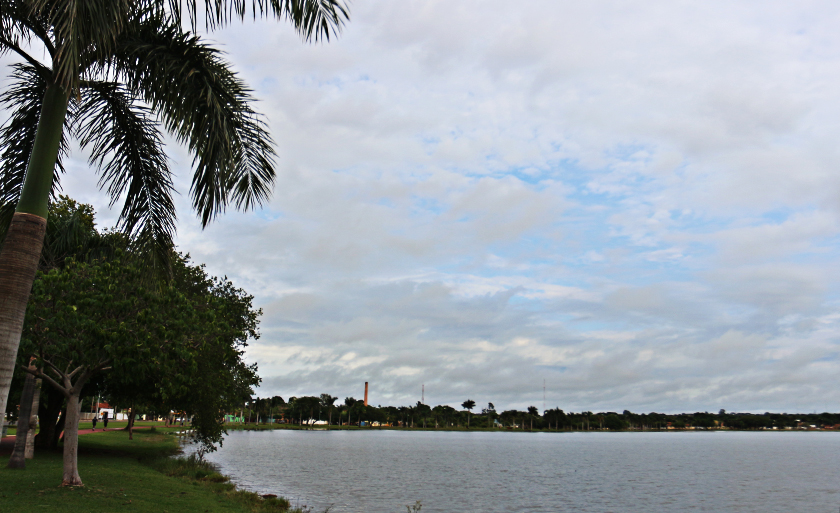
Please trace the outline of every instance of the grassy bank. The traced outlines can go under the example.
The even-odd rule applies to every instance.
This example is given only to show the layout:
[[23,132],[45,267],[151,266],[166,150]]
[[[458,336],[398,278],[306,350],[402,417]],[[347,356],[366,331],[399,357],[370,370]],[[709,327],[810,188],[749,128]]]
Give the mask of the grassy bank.
[[178,449],[177,438],[159,429],[153,432],[145,430],[135,432],[133,441],[128,440],[126,432],[104,432],[80,436],[79,472],[85,484],[82,488],[61,488],[62,458],[60,453],[37,453],[35,460],[27,460],[27,470],[8,470],[4,458],[0,472],[0,511],[28,511],[77,512],[140,512],[159,513],[192,512],[303,512],[299,509],[291,509],[284,499],[264,499],[255,494],[238,490],[208,464],[187,458],[170,458]]

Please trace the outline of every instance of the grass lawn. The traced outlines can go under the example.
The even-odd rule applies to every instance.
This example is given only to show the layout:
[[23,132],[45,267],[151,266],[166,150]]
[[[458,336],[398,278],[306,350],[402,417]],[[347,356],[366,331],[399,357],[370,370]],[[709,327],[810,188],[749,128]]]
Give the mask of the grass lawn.
[[28,461],[26,470],[11,470],[5,467],[5,459],[0,467],[0,511],[97,513],[120,512],[180,513],[185,512],[234,512],[291,511],[285,501],[276,499],[264,500],[255,494],[239,491],[208,466],[165,457],[177,451],[177,438],[158,428],[154,433],[144,429],[134,433],[134,441],[129,441],[126,432],[94,433],[80,436],[79,473],[86,486],[78,488],[59,488],[62,474],[62,457],[60,453],[36,453],[36,458]]
[[[135,427],[153,426],[158,427],[163,427],[165,422],[157,421],[135,421]],[[127,426],[127,421],[117,421],[109,420],[108,429],[117,428],[123,428]],[[79,422],[79,429],[88,429],[92,428],[92,423],[88,420]],[[16,434],[16,427],[12,426],[9,426],[7,432],[7,436],[12,436]],[[103,424],[101,421],[97,423],[97,429],[103,429]]]

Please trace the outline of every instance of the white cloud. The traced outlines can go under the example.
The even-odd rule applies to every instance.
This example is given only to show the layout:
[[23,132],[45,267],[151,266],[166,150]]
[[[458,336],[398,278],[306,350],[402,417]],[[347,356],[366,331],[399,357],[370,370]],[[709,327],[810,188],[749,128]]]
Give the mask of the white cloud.
[[[361,395],[360,383],[371,381],[377,404],[415,402],[424,382],[429,402],[491,401],[505,408],[539,403],[545,378],[551,403],[568,409],[707,410],[794,410],[840,406],[834,383],[838,369],[837,229],[840,184],[838,148],[840,36],[836,30],[840,10],[835,3],[629,2],[447,2],[441,1],[355,2],[351,21],[340,38],[325,45],[303,45],[288,27],[265,21],[233,26],[215,35],[257,95],[278,146],[278,176],[273,201],[259,214],[227,214],[202,232],[189,207],[189,156],[173,148],[174,168],[178,171],[179,245],[216,274],[227,275],[256,296],[264,310],[263,337],[248,351],[266,379],[260,393]],[[115,221],[84,165],[74,160],[64,181],[67,193],[97,205],[103,225]]]

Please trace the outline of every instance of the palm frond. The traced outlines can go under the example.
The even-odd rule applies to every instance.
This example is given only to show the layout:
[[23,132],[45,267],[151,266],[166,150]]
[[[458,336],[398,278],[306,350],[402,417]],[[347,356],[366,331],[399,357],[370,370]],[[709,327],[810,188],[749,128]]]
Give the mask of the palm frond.
[[30,8],[23,0],[0,0],[0,37],[17,42],[30,42],[32,34],[27,27],[27,21],[30,17]]
[[78,91],[81,75],[84,70],[84,62],[91,60],[91,54],[95,55],[94,59],[103,57],[111,53],[118,35],[123,29],[132,7],[132,0],[28,0],[29,17],[46,20],[51,30],[55,48],[53,59],[54,82],[69,91]]
[[328,41],[331,35],[335,35],[342,27],[345,20],[349,19],[349,9],[345,3],[334,0],[270,0],[271,8],[275,17],[284,18],[291,22],[306,41],[323,39]]
[[71,255],[78,258],[86,254],[84,250],[97,235],[94,226],[93,209],[88,205],[78,203],[66,196],[60,195],[58,201],[51,204],[40,262],[39,269],[44,271],[63,266],[66,258]]
[[130,237],[146,238],[157,249],[159,255],[168,254],[175,229],[175,207],[172,198],[173,188],[171,175],[160,132],[149,108],[139,104],[126,88],[110,82],[85,82],[75,122],[73,127],[83,148],[90,148],[89,162],[100,169],[100,187],[106,186],[112,206],[125,194],[125,201],[120,217],[119,228]]
[[[40,115],[42,102],[47,85],[47,78],[39,70],[28,64],[16,64],[11,77],[11,85],[0,97],[0,104],[12,114],[0,131],[0,241],[5,237],[5,232],[14,213],[20,194],[33,145]],[[62,135],[51,193],[51,199],[55,199],[60,191],[60,180],[56,177],[64,171],[61,160],[67,155],[68,147],[65,131]],[[67,123],[75,116],[75,106],[72,101],[68,108]]]
[[264,120],[248,109],[240,113],[237,120],[239,137],[234,142],[234,160],[235,164],[228,178],[226,189],[230,191],[231,199],[236,207],[241,210],[248,210],[256,208],[270,199],[274,177],[273,159],[274,151]]
[[[183,14],[186,11],[190,26],[195,30],[201,11],[203,11],[206,27],[211,30],[228,24],[237,19],[243,20],[249,13],[253,18],[267,16],[289,21],[306,41],[315,40],[327,40],[338,33],[349,16],[349,8],[344,0],[206,0],[202,7],[196,0],[169,0],[168,14],[172,16],[176,24],[181,25]],[[159,2],[154,2],[157,11],[162,15],[164,6]]]
[[193,155],[194,175],[191,188],[193,203],[204,225],[224,210],[231,201],[239,208],[253,208],[267,199],[274,181],[273,144],[264,123],[249,105],[253,100],[248,89],[221,57],[218,51],[205,45],[198,37],[184,32],[174,24],[166,24],[160,19],[147,19],[136,21],[120,41],[115,59],[110,64],[116,74],[160,115],[165,126]]

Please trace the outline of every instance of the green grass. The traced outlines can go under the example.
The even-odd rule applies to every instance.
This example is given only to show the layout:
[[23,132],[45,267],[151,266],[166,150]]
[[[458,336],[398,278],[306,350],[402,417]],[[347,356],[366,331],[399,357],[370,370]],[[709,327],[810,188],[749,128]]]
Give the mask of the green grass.
[[[163,427],[164,423],[157,421],[135,421],[135,427],[145,427],[149,426],[158,427]],[[127,426],[127,421],[115,421],[109,420],[108,429],[117,428],[123,428]],[[79,429],[89,429],[93,427],[91,421],[83,421],[79,423]],[[14,436],[16,433],[16,427],[10,425],[7,430],[7,436]],[[101,421],[97,423],[97,429],[102,429],[103,425]]]
[[168,458],[178,450],[177,438],[160,429],[136,431],[131,442],[125,432],[105,432],[80,436],[79,473],[86,486],[78,488],[63,488],[59,486],[62,474],[62,457],[60,453],[36,453],[36,458],[28,461],[26,470],[10,470],[5,467],[5,460],[0,468],[0,511],[39,511],[84,513],[131,512],[165,513],[200,512],[301,512],[290,508],[288,502],[282,499],[264,499],[256,494],[238,490],[210,465],[192,458]]

